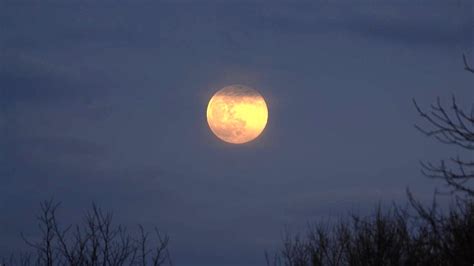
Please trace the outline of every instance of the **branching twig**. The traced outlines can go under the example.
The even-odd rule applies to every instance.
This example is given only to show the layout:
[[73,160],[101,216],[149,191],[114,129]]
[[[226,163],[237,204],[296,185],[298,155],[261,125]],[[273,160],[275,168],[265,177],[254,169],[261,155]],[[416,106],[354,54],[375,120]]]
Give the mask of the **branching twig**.
[[465,54],[464,53],[462,57],[463,57],[464,68],[465,70],[470,72],[473,73],[474,73],[474,69],[470,67],[467,61]]

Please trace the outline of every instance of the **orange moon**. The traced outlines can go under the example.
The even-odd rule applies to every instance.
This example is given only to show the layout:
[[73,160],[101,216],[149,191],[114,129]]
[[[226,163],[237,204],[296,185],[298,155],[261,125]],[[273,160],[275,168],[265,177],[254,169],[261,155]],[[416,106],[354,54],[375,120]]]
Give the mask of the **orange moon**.
[[217,137],[226,142],[234,144],[240,144],[250,142],[259,136],[263,131],[267,123],[268,117],[268,109],[265,101],[261,94],[249,87],[242,85],[232,85],[225,87],[214,94],[207,107],[207,121],[211,130]]

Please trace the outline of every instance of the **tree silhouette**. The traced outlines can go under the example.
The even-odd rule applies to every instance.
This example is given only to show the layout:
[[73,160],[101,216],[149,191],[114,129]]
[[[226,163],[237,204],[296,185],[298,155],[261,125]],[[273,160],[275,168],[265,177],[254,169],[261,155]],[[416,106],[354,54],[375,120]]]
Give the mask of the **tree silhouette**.
[[28,239],[22,235],[23,239],[34,251],[30,254],[23,254],[3,259],[3,265],[44,265],[48,266],[59,265],[101,265],[105,266],[116,265],[172,265],[168,248],[169,242],[169,236],[163,236],[155,227],[155,238],[151,240],[151,235],[145,231],[141,225],[138,226],[139,232],[137,236],[130,234],[124,226],[113,224],[113,213],[104,213],[97,205],[93,204],[91,210],[86,213],[83,223],[64,227],[60,224],[57,218],[57,212],[59,204],[52,201],[41,202],[41,212],[37,219],[40,232],[40,239],[33,241]]
[[474,211],[474,205],[472,201],[466,202],[462,201],[452,207],[446,215],[430,213],[418,215],[410,214],[408,208],[393,207],[385,212],[379,206],[372,215],[365,217],[353,215],[348,219],[334,224],[320,223],[309,227],[304,235],[286,233],[283,239],[283,247],[272,256],[266,253],[267,266],[290,266],[355,265],[360,266],[403,265],[471,265],[474,260]]
[[[474,161],[456,156],[436,164],[428,162],[421,163],[422,172],[426,177],[443,179],[450,188],[452,193],[456,193],[455,201],[445,213],[437,207],[436,192],[431,207],[426,207],[418,201],[407,191],[411,205],[403,208],[396,206],[384,211],[379,206],[371,216],[363,217],[353,214],[350,219],[341,221],[335,224],[318,224],[309,228],[304,236],[286,233],[283,239],[283,247],[272,256],[265,254],[267,265],[303,266],[338,265],[472,265],[474,261],[474,189],[469,185],[474,179]],[[416,128],[427,136],[436,138],[439,142],[459,147],[471,155],[474,148],[474,105],[470,113],[460,109],[453,95],[450,107],[445,109],[439,98],[426,112],[413,100],[416,109],[428,126],[415,125]],[[474,71],[469,65],[465,55],[463,55],[464,69],[470,73]]]
[[[472,157],[472,151],[474,151],[474,104],[469,114],[459,107],[453,95],[450,108],[446,109],[441,103],[440,99],[438,96],[436,104],[431,105],[430,111],[423,111],[419,106],[415,100],[413,100],[415,107],[422,118],[428,123],[428,127],[424,127],[417,125],[414,126],[427,136],[436,138],[439,142],[457,146],[464,150],[468,151],[471,155],[471,159],[461,159],[460,156],[452,157],[448,160],[441,160],[439,164],[427,163],[422,163],[422,173],[426,176],[433,178],[442,178],[452,190],[465,193],[474,196],[474,189],[469,186],[469,182],[474,180],[474,161]],[[469,72],[474,74],[474,70],[469,65],[465,55],[463,55],[464,69]]]

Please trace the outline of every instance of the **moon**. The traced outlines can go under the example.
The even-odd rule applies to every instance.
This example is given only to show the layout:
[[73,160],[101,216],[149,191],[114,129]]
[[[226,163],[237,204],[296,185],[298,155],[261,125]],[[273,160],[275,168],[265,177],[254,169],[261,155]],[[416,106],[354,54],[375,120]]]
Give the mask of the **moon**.
[[262,133],[266,126],[268,118],[268,110],[267,105],[262,95],[252,88],[242,85],[231,85],[223,88],[214,94],[210,100],[207,107],[207,121],[212,132],[220,139],[226,142],[234,144],[241,144],[249,142],[257,138]]

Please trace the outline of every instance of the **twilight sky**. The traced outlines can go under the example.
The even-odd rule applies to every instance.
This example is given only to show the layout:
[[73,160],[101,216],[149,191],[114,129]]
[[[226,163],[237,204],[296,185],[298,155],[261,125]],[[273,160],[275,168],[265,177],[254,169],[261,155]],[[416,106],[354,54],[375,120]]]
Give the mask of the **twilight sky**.
[[[93,201],[115,213],[116,222],[133,225],[157,226],[171,237],[171,253],[177,266],[263,265],[263,252],[278,245],[285,225],[297,229],[312,221],[342,216],[349,211],[365,212],[379,202],[404,202],[406,186],[422,199],[431,198],[436,183],[419,175],[418,160],[437,160],[457,152],[424,137],[412,127],[419,120],[411,102],[413,96],[426,108],[438,95],[447,102],[453,93],[463,106],[473,102],[472,76],[463,70],[461,56],[463,52],[474,62],[473,40],[474,6],[472,1],[304,1],[237,1],[51,0],[2,0],[0,8],[0,256],[23,245],[19,232],[34,237],[37,231],[35,219],[40,201],[53,198],[63,203],[60,212],[67,223],[77,221]],[[208,128],[205,116],[207,102],[215,91],[229,84],[243,84],[257,89],[266,99],[269,109],[269,122],[262,136],[253,142],[239,146],[227,144],[217,139]]]

